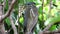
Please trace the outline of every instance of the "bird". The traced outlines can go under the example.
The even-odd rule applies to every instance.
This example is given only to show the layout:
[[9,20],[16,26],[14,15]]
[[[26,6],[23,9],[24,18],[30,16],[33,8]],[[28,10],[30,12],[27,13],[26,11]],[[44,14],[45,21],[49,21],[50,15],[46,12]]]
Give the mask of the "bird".
[[26,7],[24,15],[24,34],[33,34],[34,27],[36,26],[38,19],[38,11],[36,6],[34,5],[37,3],[31,2],[30,2],[26,4],[25,3]]

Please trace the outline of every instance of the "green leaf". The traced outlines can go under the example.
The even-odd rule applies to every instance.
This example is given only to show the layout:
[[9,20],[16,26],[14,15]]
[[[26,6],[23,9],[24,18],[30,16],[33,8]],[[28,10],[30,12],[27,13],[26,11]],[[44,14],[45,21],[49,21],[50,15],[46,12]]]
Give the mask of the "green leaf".
[[50,0],[47,0],[47,4],[51,3],[50,2]]
[[8,18],[6,18],[5,21],[9,27],[11,24],[10,23],[10,19]]
[[56,25],[54,25],[48,30],[52,31],[56,30],[56,28],[57,30]]
[[46,14],[43,14],[44,17],[43,17],[45,21],[47,19]]
[[39,10],[39,14],[42,14],[42,6],[40,6],[38,12]]
[[57,0],[52,0],[55,5],[56,1]]
[[0,0],[1,3],[3,1],[1,0]]
[[38,16],[39,20],[41,20],[42,22],[42,17],[43,19],[42,14],[38,14],[40,15]]
[[46,26],[49,24],[53,23],[54,24],[60,21],[60,16],[56,16],[58,17],[52,17],[46,20],[44,24]]
[[5,12],[5,14],[8,9],[8,0],[6,0],[6,5],[4,9]]
[[49,10],[49,5],[47,5],[44,7],[44,11],[47,15]]
[[24,0],[20,1],[22,0],[18,0],[18,2],[21,6],[22,5],[24,4]]
[[21,23],[25,22],[24,21],[23,17],[20,17],[19,22]]

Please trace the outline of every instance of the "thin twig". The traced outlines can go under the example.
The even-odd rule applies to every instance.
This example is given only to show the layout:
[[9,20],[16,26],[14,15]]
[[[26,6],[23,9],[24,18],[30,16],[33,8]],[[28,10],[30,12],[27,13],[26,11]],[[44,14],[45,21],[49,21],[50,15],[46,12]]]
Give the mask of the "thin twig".
[[44,19],[43,12],[44,4],[44,0],[42,0],[42,21]]
[[17,34],[17,30],[13,20],[11,16],[10,17],[11,25],[14,31],[14,34]]

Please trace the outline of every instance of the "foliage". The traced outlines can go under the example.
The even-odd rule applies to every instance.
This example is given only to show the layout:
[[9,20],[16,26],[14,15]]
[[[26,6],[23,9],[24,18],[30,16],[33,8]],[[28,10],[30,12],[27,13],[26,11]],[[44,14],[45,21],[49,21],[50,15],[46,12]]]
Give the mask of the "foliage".
[[[57,25],[54,25],[56,23],[60,21],[60,8],[59,7],[60,7],[60,1],[59,0],[52,0],[52,8],[51,8],[51,13],[50,14],[51,16],[50,18],[48,18],[48,13],[49,13],[49,2],[50,2],[50,0],[44,0],[44,7],[42,6],[42,0],[17,0],[17,3],[15,4],[14,9],[12,16],[15,22],[14,23],[16,23],[17,17],[18,16],[18,12],[19,10],[18,9],[20,8],[18,6],[20,4],[20,5],[23,5],[29,2],[35,2],[36,3],[36,6],[38,10],[38,14],[40,15],[38,16],[38,25],[36,25],[36,27],[34,31],[37,34],[39,30],[43,30],[45,28],[45,26],[47,26],[49,23],[54,23],[53,26],[50,28],[50,31],[56,30],[58,28],[56,27]],[[22,24],[22,25],[20,25],[21,27],[22,28],[20,32],[21,33],[21,31],[22,31],[22,33],[24,32],[22,31],[23,30],[23,23],[24,23],[24,19],[23,16],[22,17],[18,18],[19,19],[19,24]],[[8,10],[9,7],[8,7],[8,0],[6,0],[6,5],[4,9],[4,13],[6,13],[6,12]],[[4,20],[5,21],[8,27],[11,26],[9,18],[7,18]],[[0,0],[1,2],[2,0]],[[44,8],[42,9],[42,7]],[[44,12],[42,13],[42,11]],[[42,14],[44,15],[42,16]],[[57,26],[60,27],[60,26]],[[44,18],[42,19],[42,18]],[[39,26],[37,27],[37,26]],[[60,24],[59,24],[60,25]],[[17,25],[16,25],[17,26]],[[6,28],[7,28],[7,27]],[[12,31],[12,30],[11,30]]]

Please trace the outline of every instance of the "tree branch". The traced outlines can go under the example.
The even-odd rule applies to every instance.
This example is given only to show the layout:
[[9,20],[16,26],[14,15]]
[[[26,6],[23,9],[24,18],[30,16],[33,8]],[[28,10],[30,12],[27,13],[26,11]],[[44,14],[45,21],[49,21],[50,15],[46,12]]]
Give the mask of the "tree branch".
[[58,34],[59,33],[60,34],[60,29],[53,31],[42,31],[37,34]]
[[48,31],[49,29],[54,23],[50,23],[52,24],[47,25],[46,28],[45,27],[43,31]]
[[40,30],[39,33],[40,34],[42,33],[43,34],[55,34],[59,33],[60,34],[60,29],[53,31],[48,31],[48,30],[54,23],[50,24],[41,32]]
[[43,34],[55,34],[59,33],[60,34],[60,28],[59,30],[51,31],[43,31]]
[[17,0],[13,0],[10,6],[9,7],[9,8],[5,15],[2,15],[2,22],[6,17],[10,16],[11,13],[13,9],[14,5],[15,4]]
[[11,16],[10,17],[11,25],[14,31],[14,34],[17,34],[17,30],[15,26],[14,22]]

